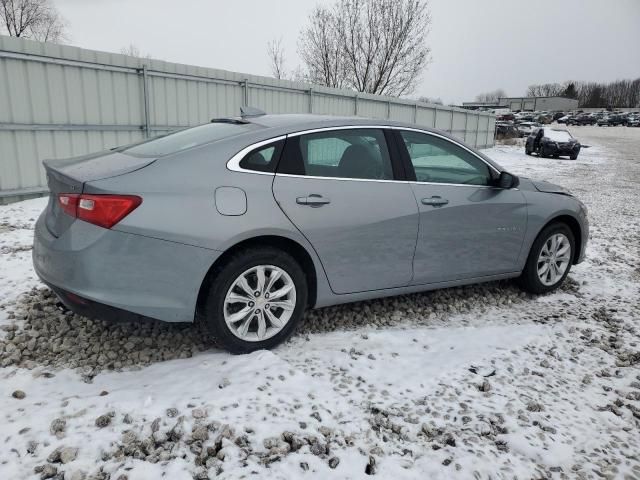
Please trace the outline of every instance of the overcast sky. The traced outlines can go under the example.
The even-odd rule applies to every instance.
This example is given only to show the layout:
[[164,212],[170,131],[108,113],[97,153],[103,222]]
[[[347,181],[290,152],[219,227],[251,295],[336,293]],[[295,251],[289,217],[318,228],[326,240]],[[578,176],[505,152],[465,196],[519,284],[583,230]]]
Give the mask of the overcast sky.
[[[640,0],[429,0],[433,24],[427,41],[432,51],[432,60],[423,75],[413,96],[440,97],[446,103],[469,101],[481,92],[502,88],[511,96],[524,95],[528,85],[533,83],[562,82],[569,79],[602,81],[640,77]],[[316,3],[333,3],[315,0],[53,0],[68,22],[72,45],[115,52],[132,43],[144,53],[163,60],[262,75],[270,75],[265,46],[269,40],[282,37],[289,70],[298,66],[297,44],[299,31]]]

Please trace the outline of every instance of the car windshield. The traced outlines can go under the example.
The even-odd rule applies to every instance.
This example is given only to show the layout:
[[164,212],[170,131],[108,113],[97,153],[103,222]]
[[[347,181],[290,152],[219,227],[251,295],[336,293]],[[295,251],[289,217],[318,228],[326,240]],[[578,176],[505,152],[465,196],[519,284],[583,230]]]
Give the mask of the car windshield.
[[158,157],[176,153],[183,150],[247,132],[251,128],[251,124],[229,123],[212,123],[182,130],[138,144],[124,150],[128,154],[133,156],[148,157]]
[[551,140],[565,142],[570,140],[573,138],[568,131],[560,130],[546,129],[544,135]]

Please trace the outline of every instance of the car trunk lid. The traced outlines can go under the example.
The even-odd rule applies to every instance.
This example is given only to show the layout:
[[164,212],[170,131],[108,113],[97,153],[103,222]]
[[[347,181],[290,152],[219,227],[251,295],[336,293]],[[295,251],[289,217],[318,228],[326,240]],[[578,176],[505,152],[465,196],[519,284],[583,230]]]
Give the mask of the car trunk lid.
[[45,223],[50,233],[57,238],[68,229],[73,222],[75,218],[63,212],[57,197],[62,193],[69,193],[78,194],[82,193],[86,182],[104,179],[127,174],[145,167],[154,162],[155,158],[146,158],[136,157],[117,152],[102,153],[64,159],[46,160],[43,163],[46,171],[48,187],[50,192],[49,201],[46,211]]

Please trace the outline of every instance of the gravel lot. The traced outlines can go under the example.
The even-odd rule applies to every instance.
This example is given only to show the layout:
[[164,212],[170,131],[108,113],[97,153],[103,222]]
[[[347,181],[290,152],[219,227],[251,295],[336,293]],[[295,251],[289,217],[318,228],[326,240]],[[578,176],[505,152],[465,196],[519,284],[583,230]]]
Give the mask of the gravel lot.
[[577,161],[527,158],[520,146],[497,146],[486,153],[515,173],[565,185],[589,207],[591,234],[586,261],[573,269],[563,290],[543,297],[525,295],[507,281],[340,306],[309,312],[294,338],[276,350],[235,357],[208,347],[195,327],[157,323],[111,324],[62,312],[52,294],[38,283],[30,269],[30,247],[33,221],[45,203],[40,199],[0,208],[0,478],[196,478],[236,478],[254,473],[260,478],[369,478],[594,478],[640,478],[640,213],[640,129],[579,127],[570,129],[587,147]]

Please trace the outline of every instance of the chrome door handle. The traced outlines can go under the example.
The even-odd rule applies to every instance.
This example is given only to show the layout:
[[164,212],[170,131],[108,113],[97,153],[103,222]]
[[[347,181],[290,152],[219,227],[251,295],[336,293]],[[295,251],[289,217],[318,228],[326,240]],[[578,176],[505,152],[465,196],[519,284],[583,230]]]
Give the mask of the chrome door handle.
[[444,199],[439,196],[433,196],[429,198],[423,198],[420,202],[424,205],[438,206],[442,206],[447,204],[450,202],[446,199]]
[[296,197],[296,203],[313,207],[320,207],[330,203],[330,199],[317,194],[312,194],[306,197]]

